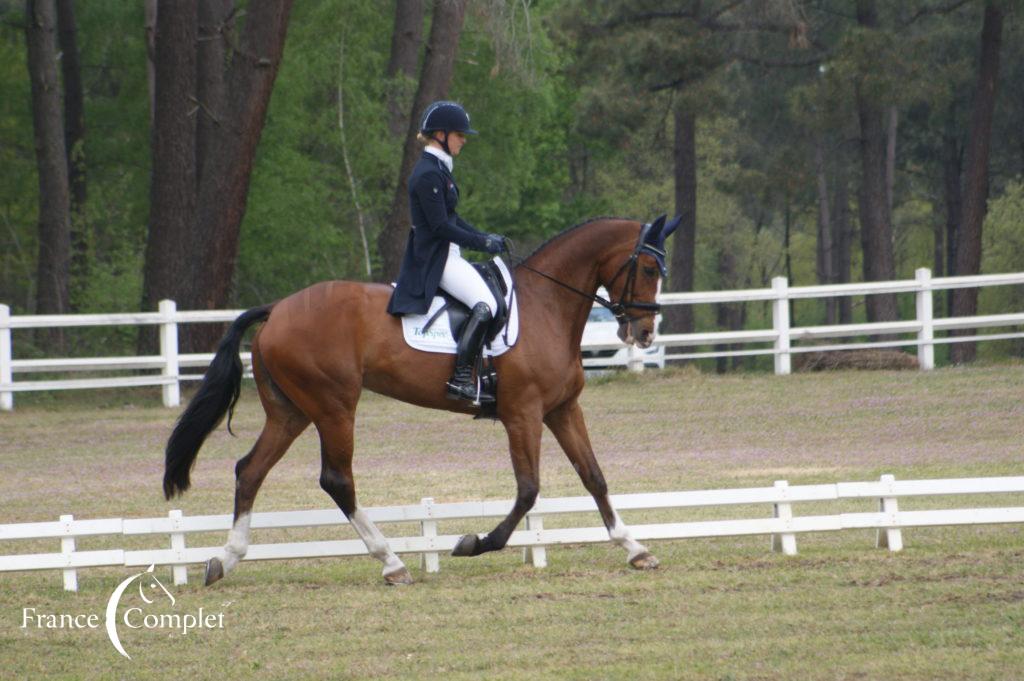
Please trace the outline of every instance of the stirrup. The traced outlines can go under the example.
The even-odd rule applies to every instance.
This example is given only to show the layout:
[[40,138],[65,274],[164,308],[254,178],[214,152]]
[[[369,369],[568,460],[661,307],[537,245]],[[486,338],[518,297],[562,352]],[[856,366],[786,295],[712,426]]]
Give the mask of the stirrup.
[[471,381],[466,383],[449,380],[446,385],[446,398],[454,400],[463,400],[471,402],[475,404],[492,404],[497,401],[494,396],[481,390],[478,392],[477,386],[475,381]]

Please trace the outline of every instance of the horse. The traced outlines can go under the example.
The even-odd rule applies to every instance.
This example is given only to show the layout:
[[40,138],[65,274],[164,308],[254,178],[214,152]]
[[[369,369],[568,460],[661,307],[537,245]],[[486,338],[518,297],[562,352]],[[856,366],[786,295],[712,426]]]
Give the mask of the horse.
[[[453,368],[453,356],[414,350],[404,342],[400,319],[385,313],[392,287],[384,284],[332,281],[318,283],[274,303],[247,310],[234,321],[222,339],[200,386],[178,420],[166,445],[163,487],[167,500],[188,490],[191,470],[204,440],[227,416],[229,432],[243,372],[238,352],[245,329],[262,321],[251,343],[252,369],[266,421],[251,451],[237,462],[233,524],[221,554],[206,562],[205,584],[212,585],[233,570],[248,551],[251,508],[266,475],[310,423],[314,424],[321,442],[321,488],[335,501],[367,547],[369,554],[383,563],[382,575],[387,585],[413,583],[408,570],[358,503],[352,472],[354,415],[363,388],[418,406],[476,415],[480,406],[446,399],[445,382]],[[618,335],[623,342],[646,348],[655,340],[656,299],[665,270],[664,240],[679,226],[678,218],[666,224],[664,215],[648,224],[622,218],[594,218],[550,238],[513,268],[520,320],[519,339],[512,349],[493,359],[498,377],[496,415],[506,430],[516,484],[516,498],[510,513],[487,535],[462,535],[451,555],[474,556],[504,548],[514,528],[534,505],[539,491],[539,458],[543,425],[549,428],[595,501],[611,541],[626,550],[628,564],[639,570],[656,569],[659,560],[635,539],[610,502],[607,484],[594,454],[578,399],[585,384],[579,343],[594,301],[610,308],[619,320]],[[608,291],[608,300],[595,295],[600,285]]]

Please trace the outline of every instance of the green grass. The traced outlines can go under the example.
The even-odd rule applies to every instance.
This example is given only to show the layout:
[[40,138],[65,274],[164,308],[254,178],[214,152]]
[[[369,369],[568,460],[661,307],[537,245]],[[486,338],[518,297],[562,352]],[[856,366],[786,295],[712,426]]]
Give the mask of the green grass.
[[[798,535],[799,557],[772,554],[766,537],[651,542],[663,566],[651,574],[628,570],[623,552],[611,545],[549,548],[547,569],[525,566],[517,549],[466,560],[442,557],[440,574],[426,574],[408,557],[418,584],[398,589],[383,587],[379,564],[368,558],[246,563],[214,588],[202,588],[200,567],[189,568],[190,585],[172,588],[179,611],[224,612],[225,628],[182,634],[159,630],[121,630],[131,662],[114,652],[102,628],[73,631],[22,628],[22,609],[71,614],[102,613],[113,588],[134,570],[81,569],[79,594],[63,592],[59,572],[0,573],[0,678],[246,678],[859,679],[1018,678],[1024,666],[1024,532],[1020,526],[904,530],[905,550],[897,555],[874,548],[874,531]],[[902,478],[1020,475],[1024,409],[1020,401],[1024,365],[917,372],[713,376],[685,370],[601,379],[588,386],[583,399],[595,448],[613,493],[770,485],[779,478],[794,484],[876,479],[884,471]],[[0,415],[0,523],[53,520],[65,512],[80,518],[157,516],[179,507],[189,514],[230,512],[234,462],[246,453],[260,430],[261,410],[250,389],[238,406],[235,439],[218,430],[201,452],[189,494],[169,504],[161,497],[162,446],[176,415],[145,395],[132,407],[113,394],[19,400],[17,412]],[[368,394],[360,405],[355,472],[363,506],[415,503],[427,495],[439,502],[511,498],[514,486],[501,426],[414,408]],[[256,511],[328,508],[330,501],[318,487],[319,447],[314,432],[305,433],[269,477],[257,500]],[[584,490],[551,436],[545,435],[542,453],[542,496],[584,495]],[[629,522],[765,516],[769,507],[625,513]],[[1022,504],[1021,494],[992,498],[948,497],[904,501],[905,509]],[[338,529],[254,531],[253,542],[353,537]],[[796,514],[872,509],[868,501],[793,507]],[[57,550],[58,542],[2,542],[1,553]],[[489,530],[489,522],[441,524],[440,533]],[[573,523],[600,524],[596,515],[546,519],[546,528]],[[189,538],[192,545],[223,543],[220,533]],[[114,544],[98,538],[78,541],[84,550]],[[392,536],[414,528],[383,526]],[[161,545],[137,538],[133,545]]]

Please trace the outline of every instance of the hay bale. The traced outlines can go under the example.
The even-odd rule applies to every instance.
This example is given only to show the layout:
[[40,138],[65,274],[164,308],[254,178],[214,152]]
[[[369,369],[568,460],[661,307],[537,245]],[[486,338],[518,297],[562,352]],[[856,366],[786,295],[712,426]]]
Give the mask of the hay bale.
[[918,369],[919,365],[917,357],[898,350],[886,349],[858,350],[804,353],[794,354],[793,359],[794,371],[850,370],[897,370]]

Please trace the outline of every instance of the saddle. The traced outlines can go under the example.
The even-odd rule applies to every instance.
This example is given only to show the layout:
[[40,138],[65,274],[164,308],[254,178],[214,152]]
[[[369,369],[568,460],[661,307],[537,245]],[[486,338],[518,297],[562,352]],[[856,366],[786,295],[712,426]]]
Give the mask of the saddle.
[[[509,321],[510,310],[506,300],[509,292],[507,284],[497,263],[493,260],[481,263],[472,263],[472,265],[482,277],[498,304],[498,309],[487,330],[484,343],[488,348]],[[469,307],[443,290],[439,290],[439,294],[444,300],[444,304],[434,312],[422,328],[423,333],[428,332],[435,322],[446,312],[452,337],[457,341],[461,338],[462,332],[471,312]]]

